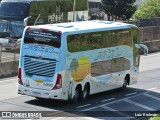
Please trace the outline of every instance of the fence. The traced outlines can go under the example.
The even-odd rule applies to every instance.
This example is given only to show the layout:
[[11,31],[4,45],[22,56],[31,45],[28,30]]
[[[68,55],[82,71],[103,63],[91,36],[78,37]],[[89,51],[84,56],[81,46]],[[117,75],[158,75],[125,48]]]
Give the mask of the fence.
[[139,19],[136,23],[137,26],[140,27],[153,26],[160,26],[160,17],[156,18],[144,19]]
[[139,28],[141,36],[142,43],[143,42],[151,41],[160,40],[160,26],[152,26],[148,27],[141,27]]

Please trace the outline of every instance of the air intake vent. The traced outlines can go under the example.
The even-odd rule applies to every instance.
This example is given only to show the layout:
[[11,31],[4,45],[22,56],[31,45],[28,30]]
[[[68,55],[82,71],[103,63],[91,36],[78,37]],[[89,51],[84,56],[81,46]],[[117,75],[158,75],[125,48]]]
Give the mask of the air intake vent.
[[74,27],[72,26],[74,25],[64,24],[61,24],[57,25],[57,27],[70,28]]
[[41,60],[33,58],[25,57],[24,60],[24,69],[25,73],[30,74],[36,75],[49,77],[53,77],[53,76],[55,73],[56,64],[56,60]]
[[115,23],[112,21],[99,21],[99,23],[110,24]]

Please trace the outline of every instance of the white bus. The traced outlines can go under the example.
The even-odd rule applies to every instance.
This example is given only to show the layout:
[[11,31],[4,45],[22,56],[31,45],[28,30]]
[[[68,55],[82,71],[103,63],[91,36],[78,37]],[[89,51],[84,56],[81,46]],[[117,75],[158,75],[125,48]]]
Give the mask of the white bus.
[[140,60],[139,48],[144,46],[140,44],[140,39],[139,32],[137,27],[133,25],[123,23],[104,21],[84,21],[82,22],[53,24],[33,26],[29,26],[25,28],[22,39],[23,39],[22,44],[20,56],[19,68],[18,73],[18,93],[36,97],[37,98],[68,100],[78,101],[79,100],[86,100],[89,95],[113,89],[120,88],[126,89],[127,85],[135,84],[137,82],[139,69],[139,58]]

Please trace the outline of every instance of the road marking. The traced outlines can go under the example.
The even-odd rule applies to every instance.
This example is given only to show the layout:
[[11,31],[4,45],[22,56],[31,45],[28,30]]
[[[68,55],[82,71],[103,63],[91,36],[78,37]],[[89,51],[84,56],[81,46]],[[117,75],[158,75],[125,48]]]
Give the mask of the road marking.
[[[90,120],[103,120],[101,119],[89,117],[83,117],[84,119],[85,120],[85,119]],[[81,120],[81,118],[79,119]]]
[[[144,94],[144,93],[148,93],[150,92],[146,92],[142,93],[136,94],[133,96],[129,96],[124,99],[124,98],[118,100],[112,101],[108,103],[105,104],[92,107],[91,107],[87,109],[81,110],[84,111],[89,111],[97,108],[103,106],[105,106],[119,102],[123,100],[129,99],[132,98],[137,97]],[[146,108],[150,110],[150,109],[153,110],[155,110],[151,108],[144,105],[138,104],[137,102],[137,105],[139,105],[144,108]],[[152,88],[149,90],[158,89],[156,88]],[[133,102],[132,103],[133,105]]]
[[[106,106],[112,104],[119,102],[125,99],[123,98],[118,100],[117,100],[109,102],[110,103],[106,103],[102,105],[96,106],[86,109],[82,110],[83,111],[89,111],[96,108],[100,107],[104,105]],[[141,94],[135,94],[137,95],[127,97],[127,99],[135,97],[143,94],[144,93],[139,93]]]
[[115,99],[116,98],[111,98],[109,99],[103,100],[100,102],[105,102],[110,101]]
[[[76,120],[74,119],[80,120],[84,119],[85,120],[101,120],[101,119],[89,117],[69,117],[71,119]],[[57,117],[58,118],[54,118],[50,120],[58,120],[63,119],[64,120],[65,118],[68,119],[68,117]]]
[[124,101],[135,105],[148,110],[154,111],[157,110],[152,108],[139,103],[126,99],[124,99]]
[[137,94],[137,92],[133,92],[135,93],[126,94],[125,96],[129,96]]
[[160,98],[158,97],[156,97],[152,95],[145,93],[143,94],[146,96],[152,98],[156,100],[160,101]]
[[54,114],[53,112],[46,115],[50,115],[48,116],[53,115],[63,113],[62,111],[54,111]]
[[51,119],[51,120],[55,120],[64,119],[66,117],[59,117],[55,118]]
[[83,107],[90,106],[92,104],[88,104],[84,105],[76,107],[77,108],[82,108]]
[[122,112],[120,112],[120,111],[107,106],[102,106],[100,107],[105,109],[105,110],[113,112],[122,116],[123,117],[132,117]]
[[[2,81],[0,81],[0,83],[9,82],[9,81],[16,80],[16,79],[7,79],[7,80],[2,80]],[[17,80],[18,80],[18,79]]]
[[154,88],[146,89],[149,90],[154,90],[158,88],[156,87]]

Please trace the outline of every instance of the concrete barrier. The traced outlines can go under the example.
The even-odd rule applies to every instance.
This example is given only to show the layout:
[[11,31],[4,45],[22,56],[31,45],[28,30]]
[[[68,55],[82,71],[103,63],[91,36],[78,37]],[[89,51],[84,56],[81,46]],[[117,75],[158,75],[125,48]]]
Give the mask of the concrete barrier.
[[9,61],[11,62],[6,62],[0,63],[0,77],[3,76],[11,75],[15,74],[16,76],[17,73],[19,61]]
[[155,41],[151,40],[153,41],[147,41],[143,42],[148,48],[148,52],[151,53],[156,52],[160,52],[160,40],[153,40]]

